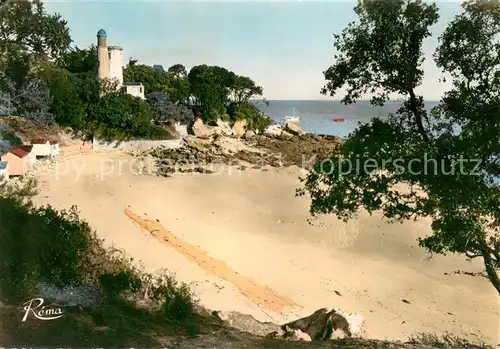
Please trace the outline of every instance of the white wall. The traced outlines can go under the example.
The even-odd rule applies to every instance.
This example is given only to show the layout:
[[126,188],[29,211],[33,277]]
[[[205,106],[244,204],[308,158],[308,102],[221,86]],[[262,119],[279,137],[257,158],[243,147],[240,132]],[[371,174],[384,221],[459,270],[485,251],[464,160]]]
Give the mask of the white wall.
[[139,86],[133,85],[127,85],[126,88],[126,92],[131,95],[137,97],[141,97],[139,98],[145,99],[144,92],[144,86],[142,85],[137,85]]
[[50,156],[51,154],[51,146],[49,142],[44,143],[46,144],[33,144],[32,153],[34,153],[35,156]]
[[96,149],[110,149],[108,148],[130,151],[141,151],[149,149],[160,148],[167,148],[171,149],[180,148],[184,144],[184,140],[181,137],[180,139],[168,140],[145,140],[123,141],[115,141],[109,142],[101,140],[95,139],[93,141],[93,148]]
[[124,60],[123,55],[123,50],[119,48],[115,48],[111,47],[112,48],[108,48],[110,57],[109,64],[109,78],[113,80],[114,78],[118,83],[118,89],[123,85],[123,64]]
[[60,154],[60,148],[58,143],[54,144],[52,144],[51,147],[51,156],[59,156]]

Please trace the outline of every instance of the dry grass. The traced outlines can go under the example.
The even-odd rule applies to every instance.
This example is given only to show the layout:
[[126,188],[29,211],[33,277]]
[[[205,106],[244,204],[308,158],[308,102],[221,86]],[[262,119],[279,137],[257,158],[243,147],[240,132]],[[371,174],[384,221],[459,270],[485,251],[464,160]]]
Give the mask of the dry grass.
[[449,333],[447,333],[441,336],[431,333],[417,333],[409,338],[408,342],[412,344],[421,344],[428,345],[434,347],[448,347],[471,348],[486,348],[486,345],[483,343],[471,343],[465,339],[459,337]]
[[55,124],[49,125],[36,125],[30,121],[22,117],[12,116],[7,117],[0,117],[0,121],[4,122],[14,130],[14,134],[22,143],[27,143],[34,138],[46,138],[55,139],[61,142],[70,135],[72,134],[72,129],[62,127]]

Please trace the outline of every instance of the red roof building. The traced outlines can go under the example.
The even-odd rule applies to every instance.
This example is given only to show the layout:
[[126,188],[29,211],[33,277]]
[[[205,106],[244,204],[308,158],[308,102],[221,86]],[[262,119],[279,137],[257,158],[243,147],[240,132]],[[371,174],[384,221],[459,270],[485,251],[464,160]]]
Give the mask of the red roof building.
[[36,158],[32,152],[32,145],[24,145],[12,149],[11,151],[1,156],[1,161],[8,162],[8,172],[9,176],[16,176],[23,175],[33,164]]
[[53,145],[58,144],[58,141],[53,139],[37,138],[36,139],[32,139],[31,142],[32,145],[37,144],[46,144],[48,141],[50,145]]
[[33,146],[31,145],[23,145],[12,149],[10,152],[20,158],[23,158],[27,156],[31,153]]

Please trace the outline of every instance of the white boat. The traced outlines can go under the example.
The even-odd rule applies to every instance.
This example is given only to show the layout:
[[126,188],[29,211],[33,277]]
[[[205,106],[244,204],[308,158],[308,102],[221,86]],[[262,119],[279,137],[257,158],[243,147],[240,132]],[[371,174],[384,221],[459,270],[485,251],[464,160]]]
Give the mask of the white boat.
[[285,122],[291,121],[289,122],[299,123],[300,121],[300,117],[295,115],[295,107],[293,107],[293,115],[291,116],[285,116],[284,118]]

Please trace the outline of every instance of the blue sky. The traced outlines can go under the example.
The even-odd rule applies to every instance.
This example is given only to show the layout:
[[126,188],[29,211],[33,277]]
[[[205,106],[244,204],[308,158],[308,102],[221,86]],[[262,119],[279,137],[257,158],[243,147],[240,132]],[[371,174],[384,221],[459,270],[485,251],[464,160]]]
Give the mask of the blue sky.
[[[356,18],[353,9],[355,2],[345,1],[339,2],[184,2],[104,1],[66,1],[62,2],[45,0],[46,11],[60,13],[68,22],[74,42],[80,47],[86,47],[96,41],[96,32],[102,27],[108,32],[108,44],[124,47],[125,65],[131,56],[143,64],[161,64],[166,68],[177,63],[184,64],[188,70],[196,64],[220,65],[239,74],[249,76],[264,88],[264,94],[269,99],[326,99],[319,92],[324,83],[322,72],[333,62],[333,33],[340,33],[345,26]],[[437,36],[461,9],[459,2],[439,2],[441,20],[433,28],[435,36],[424,43],[426,55],[430,58],[437,44]],[[440,72],[431,59],[427,59],[424,66],[426,76],[420,92],[428,99],[438,99],[449,86],[438,82]]]

